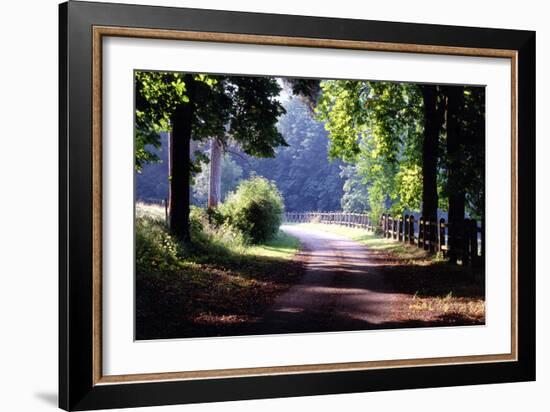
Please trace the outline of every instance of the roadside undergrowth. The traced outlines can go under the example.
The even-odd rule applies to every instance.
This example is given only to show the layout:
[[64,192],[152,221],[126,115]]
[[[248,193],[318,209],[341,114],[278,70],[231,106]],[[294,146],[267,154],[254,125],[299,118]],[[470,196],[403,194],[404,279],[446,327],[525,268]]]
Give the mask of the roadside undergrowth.
[[215,226],[210,224],[207,216],[202,210],[194,209],[191,214],[191,242],[184,246],[170,235],[164,221],[164,211],[159,207],[137,204],[136,211],[136,333],[138,339],[217,336],[224,335],[226,330],[231,329],[231,334],[245,334],[250,326],[270,307],[276,297],[290,287],[303,272],[302,265],[293,258],[300,246],[296,239],[280,231],[272,240],[256,245],[249,245],[240,234],[229,226]]
[[485,283],[483,268],[464,267],[450,264],[439,254],[431,254],[412,245],[385,238],[363,229],[317,223],[298,224],[311,229],[337,234],[365,245],[376,253],[378,257],[384,258],[384,264],[376,267],[385,275],[388,292],[403,294],[401,299],[397,299],[393,305],[393,321],[400,323],[415,323],[428,326],[445,325],[468,325],[485,323]]

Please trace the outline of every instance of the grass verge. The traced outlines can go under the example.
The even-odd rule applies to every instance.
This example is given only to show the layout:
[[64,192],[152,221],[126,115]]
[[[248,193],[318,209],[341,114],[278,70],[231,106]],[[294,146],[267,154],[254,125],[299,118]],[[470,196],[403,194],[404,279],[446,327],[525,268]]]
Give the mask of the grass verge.
[[312,229],[337,234],[366,245],[373,250],[384,252],[391,254],[402,259],[413,259],[417,260],[421,259],[432,260],[435,258],[429,255],[425,250],[390,239],[385,238],[363,229],[356,228],[337,225],[330,225],[318,223],[302,223],[301,226]]
[[281,231],[279,231],[276,237],[270,241],[263,243],[265,244],[251,246],[246,249],[246,253],[249,255],[262,257],[273,258],[290,259],[300,250],[300,242],[295,238]]
[[377,253],[378,257],[382,257],[384,263],[377,267],[387,280],[387,292],[402,294],[402,297],[394,302],[392,317],[395,322],[416,326],[461,325],[485,324],[485,286],[483,268],[462,267],[450,264],[442,258],[411,245],[384,238],[362,229],[316,223],[306,223],[298,225],[311,229],[337,234],[366,245]]
[[243,243],[241,238],[228,227],[215,228],[209,225],[207,219],[198,211],[192,214],[192,244],[184,246],[175,241],[169,234],[164,223],[164,211],[155,206],[137,205],[136,213],[136,338],[143,339],[198,337],[247,334],[250,329],[272,304],[276,297],[290,287],[303,273],[302,265],[293,259],[299,248],[299,242],[294,238],[281,232],[272,240],[263,244],[251,246]]

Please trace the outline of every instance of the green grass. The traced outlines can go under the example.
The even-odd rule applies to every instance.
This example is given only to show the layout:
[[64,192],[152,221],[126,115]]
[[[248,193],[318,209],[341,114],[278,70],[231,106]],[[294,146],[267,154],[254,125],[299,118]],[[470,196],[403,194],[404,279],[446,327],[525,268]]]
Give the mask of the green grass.
[[210,224],[204,210],[194,209],[191,215],[191,243],[183,245],[169,234],[164,221],[164,210],[162,206],[137,204],[136,209],[136,332],[139,339],[172,338],[245,334],[254,323],[273,303],[276,297],[290,287],[303,273],[303,266],[293,259],[300,246],[298,240],[282,232],[270,241],[257,245],[247,244],[232,227],[226,225],[216,226]]
[[337,225],[330,225],[318,223],[301,223],[300,226],[325,232],[337,234],[366,245],[371,249],[389,253],[403,259],[427,259],[431,260],[435,258],[429,255],[425,250],[391,239],[384,238],[371,232],[366,231],[365,229],[355,228]]
[[137,218],[144,217],[148,217],[160,222],[165,222],[165,210],[163,206],[156,204],[150,204],[139,202],[137,202],[135,208],[136,216]]
[[[258,244],[243,244],[241,240],[229,239],[223,239],[221,235],[222,229],[217,230],[211,227],[207,228],[203,228],[208,231],[212,238],[211,241],[216,245],[210,244],[210,246],[218,252],[220,248],[225,250],[220,252],[228,252],[231,255],[242,255],[243,257],[254,256],[288,259],[292,259],[295,254],[300,250],[300,242],[296,238],[281,231],[271,240]],[[165,220],[165,209],[161,205],[138,202],[136,205],[136,219],[144,218],[150,220],[155,223],[164,224]],[[201,249],[200,253],[209,252]]]
[[485,306],[483,277],[472,268],[452,265],[437,255],[431,255],[424,250],[392,239],[387,239],[363,229],[317,223],[302,223],[297,225],[307,228],[340,235],[366,245],[370,248],[388,256],[387,264],[380,268],[390,284],[393,292],[400,293],[403,297],[393,302],[393,317],[400,322],[419,322],[426,325],[483,324],[485,320]]
[[279,231],[276,237],[272,240],[259,245],[249,246],[244,252],[249,255],[253,255],[265,257],[288,259],[290,259],[300,250],[300,242],[296,238],[281,231]]

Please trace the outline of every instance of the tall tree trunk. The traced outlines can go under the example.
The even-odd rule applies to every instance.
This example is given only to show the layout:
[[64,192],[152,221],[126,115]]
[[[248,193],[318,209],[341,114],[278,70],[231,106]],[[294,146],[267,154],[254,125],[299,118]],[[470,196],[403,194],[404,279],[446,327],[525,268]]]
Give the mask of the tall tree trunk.
[[447,142],[446,146],[448,163],[447,182],[447,189],[449,200],[448,220],[449,222],[449,258],[451,262],[456,262],[461,256],[463,251],[465,207],[464,172],[464,154],[463,145],[461,141],[461,129],[459,119],[460,114],[463,107],[464,93],[463,87],[453,86],[447,86],[443,90],[447,98]]
[[210,165],[208,203],[208,207],[216,207],[221,200],[221,182],[222,164],[223,146],[219,139],[215,138],[211,138],[210,157]]
[[[438,199],[437,186],[437,168],[439,137],[441,128],[443,123],[443,112],[438,102],[438,91],[437,86],[431,85],[422,85],[421,88],[424,104],[424,136],[422,148],[423,177],[422,196],[422,214],[425,220],[432,222],[437,220]],[[432,229],[430,233],[436,233]]]
[[169,224],[171,233],[181,240],[185,242],[189,241],[190,181],[190,145],[194,112],[193,94],[194,86],[194,81],[191,75],[185,75],[184,80],[186,85],[189,102],[179,104],[175,110],[171,118],[172,131],[170,135],[170,173],[169,196]]

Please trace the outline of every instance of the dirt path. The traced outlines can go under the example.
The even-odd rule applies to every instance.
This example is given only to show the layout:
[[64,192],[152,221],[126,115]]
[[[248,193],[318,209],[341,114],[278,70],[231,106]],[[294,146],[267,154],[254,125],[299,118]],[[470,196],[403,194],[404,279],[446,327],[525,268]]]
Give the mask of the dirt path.
[[376,267],[385,263],[386,258],[363,245],[339,235],[297,226],[288,225],[281,228],[285,232],[299,239],[303,247],[299,257],[306,264],[306,272],[301,281],[279,297],[262,322],[264,330],[292,332],[363,329],[391,327],[392,302],[404,296],[400,294],[390,293],[383,276]]

